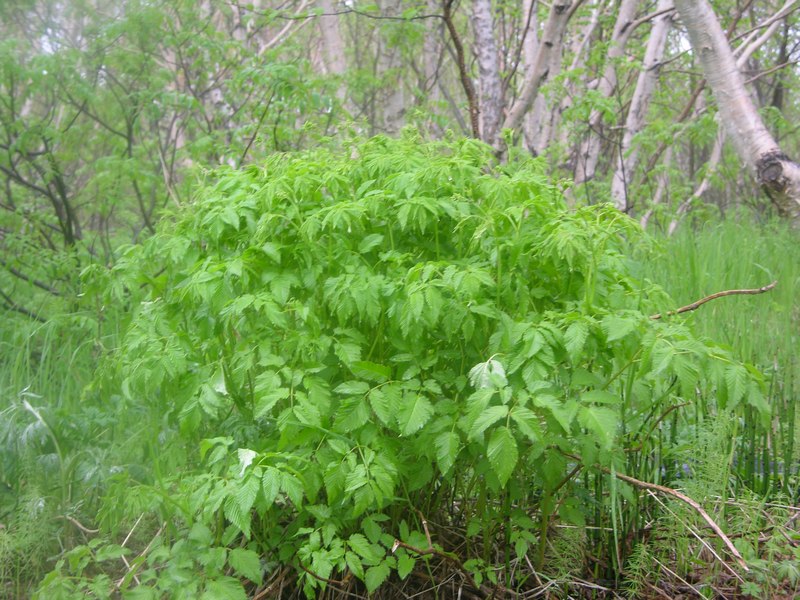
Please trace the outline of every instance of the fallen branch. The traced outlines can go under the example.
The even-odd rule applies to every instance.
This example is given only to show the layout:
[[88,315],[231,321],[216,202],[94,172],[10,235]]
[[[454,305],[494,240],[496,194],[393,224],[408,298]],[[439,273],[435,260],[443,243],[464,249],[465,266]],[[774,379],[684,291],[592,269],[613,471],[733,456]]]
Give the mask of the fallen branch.
[[[752,295],[761,294],[770,291],[775,288],[778,282],[776,280],[769,284],[760,288],[748,289],[736,289],[723,291],[715,293],[675,310],[664,313],[668,316],[679,314],[695,310],[704,304],[712,300],[726,296],[737,295]],[[650,319],[655,320],[661,319],[663,315],[659,313],[650,316]]]
[[[663,494],[669,495],[680,500],[688,505],[698,513],[706,522],[714,532],[722,541],[739,564],[745,571],[749,571],[749,568],[741,555],[728,537],[719,526],[703,508],[699,503],[683,493],[671,488],[638,480],[632,477],[615,472],[614,476],[623,481],[642,489],[657,491]],[[610,470],[603,468],[604,472],[610,473]]]
[[265,586],[262,590],[257,592],[253,597],[252,600],[260,600],[275,590],[279,585],[282,590],[284,581],[283,581],[290,572],[289,567],[285,567],[273,578],[272,582]]
[[345,587],[348,583],[352,574],[349,571],[342,580],[337,580],[323,577],[306,567],[302,563],[298,563],[300,568],[308,574],[316,579],[329,585],[341,587]]
[[[151,547],[161,534],[167,523],[163,522],[157,532],[146,546],[133,560],[126,573],[116,581],[112,591],[120,590],[129,577],[138,581],[136,574],[136,571],[141,564],[141,560],[149,552]],[[123,544],[127,542],[131,534],[138,524],[143,515],[142,515],[131,530],[123,543]]]
[[60,515],[56,518],[64,519],[72,524],[81,531],[87,534],[95,534],[99,533],[99,529],[92,529],[87,527],[82,524],[76,519],[70,516],[64,515]]
[[482,589],[475,581],[470,574],[464,567],[460,560],[453,554],[439,550],[432,546],[426,549],[419,548],[395,539],[390,552],[394,554],[398,548],[403,548],[415,553],[420,556],[431,555],[436,555],[454,564],[466,579],[469,586],[486,596]]
[[[698,513],[725,545],[741,567],[745,570],[749,572],[749,568],[741,555],[732,542],[720,527],[702,507],[700,504],[687,495],[672,488],[639,480],[629,476],[616,472],[612,472],[609,468],[596,465],[601,471],[607,474],[612,475],[618,479],[641,489],[657,491],[663,494],[671,496],[685,503]],[[580,456],[561,452],[566,456],[580,462],[584,462]]]

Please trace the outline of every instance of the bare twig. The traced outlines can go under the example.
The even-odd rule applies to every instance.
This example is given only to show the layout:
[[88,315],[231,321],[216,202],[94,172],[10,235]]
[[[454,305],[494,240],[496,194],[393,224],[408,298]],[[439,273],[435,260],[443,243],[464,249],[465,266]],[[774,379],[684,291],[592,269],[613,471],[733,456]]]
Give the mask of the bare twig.
[[[122,547],[125,547],[130,538],[140,522],[144,516],[145,513],[142,513],[136,521],[121,544]],[[132,568],[131,565],[125,557],[124,555],[119,556],[123,562],[128,570],[127,573],[130,573]],[[136,574],[134,574],[133,578],[137,585],[141,584]]]
[[421,511],[417,511],[420,518],[429,548],[432,548],[433,546],[430,533],[428,526],[427,520],[424,515]]
[[17,304],[10,296],[0,289],[0,298],[2,301],[0,305],[8,310],[17,312],[37,321],[43,323],[48,320],[34,312],[24,307]]
[[480,112],[477,97],[473,83],[466,68],[464,48],[459,35],[455,27],[452,17],[452,7],[455,0],[443,0],[443,19],[446,25],[455,49],[458,68],[461,82],[467,98],[469,109],[471,127],[473,138],[480,139],[479,116]]
[[[685,494],[674,489],[668,487],[639,480],[629,476],[616,472],[612,472],[609,468],[596,465],[602,472],[612,475],[618,479],[641,489],[656,491],[663,494],[671,496],[685,503],[698,513],[725,545],[743,570],[749,571],[749,568],[739,552],[728,537],[719,526],[703,508],[700,504]],[[561,452],[566,456],[578,461],[583,462],[580,456]]]
[[[668,316],[679,314],[695,310],[704,304],[710,301],[721,297],[735,295],[752,295],[764,293],[770,291],[775,288],[778,282],[776,280],[769,284],[760,288],[748,289],[736,289],[717,292],[676,310],[665,313]],[[661,319],[664,315],[659,313],[650,316],[650,319],[655,320]]]
[[390,552],[394,554],[398,548],[403,548],[415,553],[420,556],[431,555],[436,555],[454,564],[467,580],[467,582],[473,589],[483,593],[481,588],[472,577],[468,570],[466,570],[460,560],[454,554],[442,551],[432,546],[426,549],[419,548],[395,539]]
[[726,563],[712,547],[696,532],[692,526],[684,522],[680,517],[658,498],[658,496],[651,490],[647,490],[647,493],[652,497],[668,512],[676,519],[682,523],[687,529],[720,563],[728,571],[743,584],[744,581],[740,575]]
[[[137,557],[133,560],[133,564],[124,575],[117,580],[114,587],[117,591],[122,585],[126,579],[139,565],[136,561],[140,558],[146,555],[157,538],[160,536],[166,525],[166,522],[163,522],[159,529],[147,545]],[[139,522],[137,519],[137,523],[134,525],[134,529]],[[127,536],[125,542],[128,539]],[[128,536],[130,536],[129,532]]]
[[265,587],[254,595],[252,600],[260,600],[265,597],[270,593],[275,590],[275,588],[281,584],[288,573],[290,569],[286,567],[280,571],[270,584]]
[[65,515],[61,515],[58,517],[68,521],[81,531],[87,534],[95,534],[99,533],[99,529],[90,529],[83,525],[76,519],[70,516]]

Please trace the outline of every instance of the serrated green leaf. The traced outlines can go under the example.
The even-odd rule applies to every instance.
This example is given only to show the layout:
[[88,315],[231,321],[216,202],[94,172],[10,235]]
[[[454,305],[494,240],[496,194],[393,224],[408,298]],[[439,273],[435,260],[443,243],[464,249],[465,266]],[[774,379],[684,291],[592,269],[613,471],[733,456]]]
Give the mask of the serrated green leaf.
[[240,548],[233,548],[228,555],[228,562],[235,572],[251,581],[260,585],[262,582],[262,569],[259,556],[257,553],[251,550]]
[[[370,405],[378,418],[385,425],[391,425],[395,420],[395,411],[401,397],[399,392],[396,388],[393,394],[391,391],[380,388],[373,388],[369,394],[369,399]],[[394,404],[392,401],[394,398]]]
[[382,383],[386,381],[390,378],[391,374],[390,368],[383,365],[368,361],[358,361],[351,364],[350,368],[354,375],[361,378],[378,383]]
[[564,337],[565,346],[569,355],[573,362],[577,362],[579,359],[589,333],[589,327],[585,321],[579,320],[571,323],[565,332]]
[[364,576],[363,566],[361,560],[355,553],[351,551],[347,551],[345,554],[345,560],[348,567],[352,572],[355,576],[363,580]]
[[416,563],[416,559],[407,553],[403,553],[398,556],[397,563],[397,573],[401,580],[404,580],[413,570]]
[[473,440],[482,435],[485,430],[499,420],[505,418],[508,414],[508,407],[505,405],[495,405],[487,408],[480,414],[471,427],[469,433],[469,438]]
[[742,365],[732,364],[727,367],[724,375],[728,393],[728,408],[731,409],[738,405],[746,393],[750,380],[747,370]]
[[383,242],[384,236],[380,234],[371,234],[364,237],[359,244],[358,249],[359,253],[364,254],[368,252],[378,246]]
[[493,431],[487,446],[487,455],[490,463],[502,487],[504,487],[510,476],[516,466],[518,459],[518,451],[516,441],[511,431],[505,425],[497,428]]
[[365,561],[369,564],[375,564],[379,562],[383,556],[379,546],[371,543],[361,534],[354,533],[348,539],[348,546]]
[[433,414],[433,407],[429,400],[423,395],[415,393],[407,393],[404,396],[397,414],[397,419],[402,435],[407,436],[415,433],[421,429],[430,419]]
[[224,499],[223,508],[223,512],[226,518],[249,539],[250,535],[251,520],[249,512],[243,511],[241,505],[235,496],[228,496]]
[[278,388],[267,391],[256,392],[254,411],[254,419],[261,419],[268,416],[275,405],[281,400],[287,399],[291,391],[287,388]]
[[609,408],[594,406],[582,406],[578,413],[578,419],[579,423],[593,434],[594,438],[598,445],[607,450],[613,445],[619,420],[619,416],[617,412]]
[[275,500],[280,490],[280,471],[279,471],[273,467],[267,467],[262,476],[262,489],[265,499],[268,504],[272,504]]
[[235,497],[240,509],[245,513],[249,512],[252,507],[258,492],[260,485],[260,479],[251,473],[250,475],[237,482],[231,482],[231,485],[235,485],[237,488],[235,493]]
[[230,577],[220,577],[207,582],[202,598],[204,600],[247,600],[247,596],[241,584],[236,578]]
[[623,338],[636,329],[638,324],[637,320],[631,317],[623,317],[611,314],[604,317],[601,322],[601,326],[606,336],[607,342],[612,342]]
[[342,400],[338,409],[333,427],[334,431],[341,433],[349,433],[363,426],[368,422],[370,414],[366,399],[362,396],[355,396]]
[[369,568],[366,572],[365,577],[365,582],[368,592],[371,593],[378,589],[386,580],[390,573],[390,567],[385,561],[379,564]]
[[522,433],[532,442],[539,442],[542,438],[542,434],[541,425],[537,416],[530,410],[526,408],[517,406],[509,413],[512,419]]
[[476,364],[469,372],[469,377],[471,385],[477,390],[488,388],[492,388],[496,389],[507,385],[507,380],[505,370],[503,366],[498,360],[492,359],[485,362]]
[[562,403],[552,396],[544,395],[534,397],[534,405],[541,408],[548,408],[552,414],[564,430],[565,432],[569,433],[578,408],[578,403],[573,400],[568,400]]
[[303,483],[295,476],[289,473],[281,472],[280,481],[280,488],[289,498],[296,507],[301,507],[304,494]]
[[121,558],[123,556],[130,554],[131,550],[122,546],[115,544],[104,544],[97,548],[95,552],[95,561],[102,562],[108,560],[113,560]]
[[437,436],[434,443],[436,451],[436,458],[440,471],[445,474],[448,473],[454,464],[460,449],[460,439],[457,433],[450,431],[445,431]]
[[369,391],[370,387],[368,383],[361,381],[348,381],[341,384],[334,389],[334,392],[341,395],[349,396],[364,395]]

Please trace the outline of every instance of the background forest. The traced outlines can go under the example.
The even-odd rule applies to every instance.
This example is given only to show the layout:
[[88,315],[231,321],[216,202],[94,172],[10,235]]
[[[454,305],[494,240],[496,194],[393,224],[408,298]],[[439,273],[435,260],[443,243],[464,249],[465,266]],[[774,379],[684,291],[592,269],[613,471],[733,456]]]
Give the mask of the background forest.
[[208,598],[797,597],[800,584],[798,380],[800,170],[797,125],[798,0],[426,0],[150,1],[4,0],[0,13],[0,598]]

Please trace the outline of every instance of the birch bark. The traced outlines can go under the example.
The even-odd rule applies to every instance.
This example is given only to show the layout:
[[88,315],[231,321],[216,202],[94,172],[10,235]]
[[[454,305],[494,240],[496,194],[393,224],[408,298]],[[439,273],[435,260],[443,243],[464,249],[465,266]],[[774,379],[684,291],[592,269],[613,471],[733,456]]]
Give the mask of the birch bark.
[[719,116],[740,158],[755,174],[758,181],[781,215],[791,220],[794,225],[800,225],[800,166],[785,155],[761,119],[756,108],[745,87],[744,79],[738,67],[729,43],[712,8],[707,0],[674,0],[688,33],[693,49],[702,67],[709,86],[712,90],[718,106]]
[[538,44],[538,48],[535,61],[527,70],[519,98],[510,109],[501,128],[517,130],[537,96],[542,83],[549,77],[554,77],[557,73],[550,73],[549,69],[554,55],[560,55],[562,51],[564,31],[569,20],[574,13],[573,4],[580,4],[583,0],[578,0],[574,3],[570,0],[553,0],[547,21]]
[[503,99],[498,50],[494,34],[494,21],[492,13],[491,0],[473,0],[472,20],[479,73],[479,82],[480,136],[482,140],[496,147],[502,117]]
[[654,19],[642,66],[626,118],[624,132],[612,180],[611,193],[614,204],[620,211],[627,212],[630,207],[628,199],[628,186],[638,163],[638,150],[632,143],[633,137],[642,130],[653,93],[658,82],[659,70],[663,57],[668,33],[672,23],[673,12],[668,12],[673,5],[672,0],[659,0],[656,10],[661,15]]
[[[617,86],[617,80],[616,61],[624,55],[625,49],[633,29],[634,19],[639,0],[622,0],[608,49],[606,66],[596,86],[597,92],[605,98],[610,97]],[[595,174],[601,151],[601,137],[597,134],[602,123],[602,112],[598,110],[592,110],[589,117],[589,131],[584,141],[581,145],[576,166],[575,183],[580,184],[592,179]]]
[[[379,46],[378,63],[379,75],[384,76],[388,73],[397,78],[396,82],[390,85],[385,89],[380,112],[383,130],[390,134],[397,134],[403,125],[406,107],[406,98],[399,71],[402,65],[401,50],[390,37],[386,30],[382,30]],[[397,17],[402,11],[403,4],[402,0],[379,0],[378,4],[381,10],[381,14],[388,17]]]

